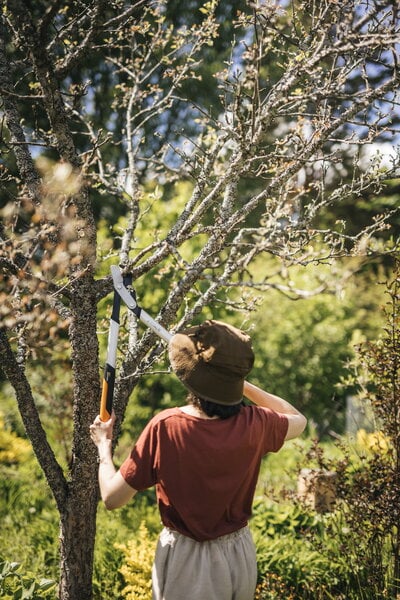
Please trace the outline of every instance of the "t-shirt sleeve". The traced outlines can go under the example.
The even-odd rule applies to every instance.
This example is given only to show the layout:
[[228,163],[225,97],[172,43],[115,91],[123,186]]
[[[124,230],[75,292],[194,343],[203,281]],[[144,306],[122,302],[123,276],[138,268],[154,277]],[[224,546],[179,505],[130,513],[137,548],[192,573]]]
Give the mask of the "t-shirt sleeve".
[[263,439],[264,443],[264,447],[263,449],[265,454],[269,452],[276,452],[283,446],[289,425],[288,418],[284,415],[268,408],[257,407],[263,420],[265,429]]
[[136,490],[139,491],[152,487],[157,481],[157,471],[156,467],[157,453],[157,426],[155,422],[150,421],[141,434],[130,454],[122,464],[120,468],[120,472],[122,476],[129,485]]

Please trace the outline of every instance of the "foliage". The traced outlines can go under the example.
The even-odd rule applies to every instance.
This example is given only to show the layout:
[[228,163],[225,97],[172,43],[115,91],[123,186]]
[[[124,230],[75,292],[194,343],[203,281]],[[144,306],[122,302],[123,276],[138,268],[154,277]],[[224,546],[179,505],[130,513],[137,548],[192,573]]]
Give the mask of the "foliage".
[[12,557],[28,564],[32,572],[36,573],[44,571],[52,577],[56,577],[57,573],[56,567],[58,558],[56,548],[57,528],[54,507],[48,496],[48,488],[39,469],[30,444],[26,439],[22,438],[8,426],[3,428],[4,422],[1,418],[0,443],[0,515],[2,535],[0,537],[0,555],[4,557]]
[[138,532],[137,537],[131,539],[125,544],[120,544],[116,546],[124,553],[125,562],[120,570],[124,578],[126,585],[122,591],[122,595],[129,600],[151,600],[152,596],[151,579],[151,574],[155,551],[156,541],[149,536],[149,532],[144,522],[140,526]]
[[44,572],[48,578],[56,579],[58,575],[58,559],[57,544],[58,528],[56,511],[46,485],[41,477],[36,465],[31,461],[26,469],[16,473],[15,469],[1,469],[0,486],[0,516],[1,522],[0,555],[14,561],[19,561],[25,565],[29,565],[30,571],[36,575]]
[[364,429],[358,429],[356,436],[356,444],[357,448],[359,448],[361,452],[363,451],[368,454],[379,454],[384,455],[388,453],[390,448],[390,439],[386,436],[380,431],[368,432]]
[[22,567],[19,563],[0,560],[0,597],[6,600],[41,600],[49,597],[49,595],[54,589],[56,585],[55,581],[43,578],[38,581],[31,573],[21,573]]
[[160,528],[160,521],[154,496],[150,494],[143,493],[136,496],[134,501],[121,509],[111,512],[100,506],[98,511],[97,530],[95,553],[93,591],[95,600],[102,600],[106,598],[120,598],[126,582],[121,572],[122,565],[127,565],[122,547],[126,547],[127,540],[138,540],[140,536],[139,529],[144,522],[150,538],[154,539]]
[[385,326],[379,339],[374,342],[367,342],[359,347],[354,365],[357,370],[361,398],[370,403],[380,430],[371,434],[359,433],[358,441],[362,446],[355,462],[349,454],[339,462],[328,463],[320,453],[320,464],[325,468],[335,468],[338,475],[337,491],[343,516],[343,521],[347,535],[343,535],[343,530],[333,529],[332,533],[340,541],[343,555],[348,561],[358,565],[358,589],[368,590],[364,594],[364,598],[383,599],[396,597],[399,591],[400,571],[400,534],[399,530],[400,478],[399,464],[400,456],[399,417],[400,413],[399,376],[400,337],[399,318],[399,294],[400,284],[398,264],[392,281],[387,284],[388,302],[384,309]]
[[349,489],[344,494],[354,518],[354,525],[364,523],[368,546],[367,556],[375,575],[372,582],[379,595],[394,595],[399,592],[400,570],[400,535],[399,526],[400,486],[400,367],[399,360],[400,352],[400,266],[398,263],[394,277],[387,285],[388,302],[384,311],[386,324],[382,335],[377,341],[364,344],[359,350],[359,357],[363,372],[369,377],[360,383],[362,396],[370,402],[375,415],[387,443],[374,448],[374,454],[367,460],[363,470],[355,474]]
[[[252,335],[257,352],[255,365],[252,375],[262,387],[267,386],[270,391],[292,401],[317,425],[319,436],[330,430],[343,432],[346,396],[354,390],[354,384],[341,385],[346,373],[346,364],[354,355],[354,344],[376,335],[382,322],[379,306],[384,302],[383,286],[375,286],[376,275],[368,274],[350,279],[343,285],[338,285],[335,293],[323,292],[295,301],[296,290],[323,287],[327,272],[321,268],[316,272],[299,269],[292,271],[292,289],[283,290],[287,294],[283,298],[280,290],[271,290],[263,296]],[[343,272],[352,268],[348,263],[342,266]]]
[[32,456],[32,449],[30,443],[26,440],[20,437],[13,431],[6,428],[5,426],[4,417],[0,411],[0,465],[3,466],[17,465],[25,462]]
[[289,587],[289,585],[285,582],[284,578],[274,573],[267,573],[261,582],[257,585],[254,600],[281,600],[283,597],[286,600],[296,600],[297,597],[294,589]]
[[[157,307],[159,321],[168,328],[177,328],[211,313],[216,305],[223,305],[227,315],[254,308],[253,294],[276,287],[276,280],[290,286],[290,269],[297,265],[319,265],[352,255],[367,257],[390,254],[396,246],[392,204],[375,201],[395,175],[399,156],[392,152],[388,165],[363,150],[396,138],[392,110],[397,104],[398,9],[374,0],[362,4],[363,14],[353,0],[338,2],[303,1],[246,3],[194,2],[179,16],[175,3],[114,0],[94,0],[89,3],[6,0],[0,15],[1,144],[0,185],[1,218],[0,233],[0,346],[3,374],[13,386],[26,433],[52,492],[60,518],[60,596],[63,600],[90,599],[98,493],[96,482],[96,453],[87,430],[99,407],[99,357],[97,306],[112,290],[103,259],[124,266],[148,297],[150,308]],[[119,428],[131,393],[142,376],[153,371],[163,349],[153,335],[142,331],[133,317],[126,320],[127,338],[114,399]],[[367,197],[371,202],[370,218],[359,227],[357,218],[325,218],[338,205],[358,205]],[[274,257],[260,281],[254,278],[250,268],[257,258]],[[38,363],[52,366],[52,377],[33,376]],[[50,421],[58,420],[60,427],[47,436]],[[67,370],[72,375],[65,387],[58,385]],[[187,186],[175,206],[175,194]],[[61,437],[68,417],[71,428]],[[163,403],[173,395],[163,393]]]
[[[339,505],[333,515],[319,515],[299,504],[294,495],[298,467],[324,462],[310,450],[312,441],[305,439],[291,442],[281,452],[267,457],[254,506],[254,517],[250,523],[256,542],[259,567],[259,581],[256,594],[257,600],[299,599],[310,600],[366,600],[365,547],[358,531],[352,531],[351,523]],[[154,550],[154,540],[160,526],[156,503],[145,494],[140,494],[127,506],[112,513],[99,507],[93,590],[95,599],[122,597],[122,591],[127,585],[127,581],[119,571],[124,564],[129,577],[133,572],[140,553],[146,556],[147,587],[141,588],[140,593],[149,588],[149,570]],[[33,496],[31,482],[33,474],[31,470],[19,472],[26,483],[20,490],[18,502],[11,505],[4,505],[6,494],[2,491],[0,498],[2,529],[2,555],[19,556],[36,573],[42,573],[51,554],[55,552],[54,541],[57,535],[56,515],[54,510],[49,514],[50,496],[38,491],[43,506],[40,512],[37,499],[35,512],[31,512]],[[349,457],[349,478],[360,466],[361,457],[373,453],[377,436],[373,434],[361,434],[359,444],[352,447],[351,462]],[[330,469],[338,451],[331,443],[323,443],[324,455],[330,457],[328,462]],[[47,512],[47,520],[52,521],[51,534],[44,537],[39,517]],[[276,500],[272,501],[265,496],[263,477],[269,478],[269,483],[276,491]],[[32,547],[40,551],[37,563],[27,554]],[[291,489],[290,493],[278,486],[285,471],[285,488]],[[56,561],[54,556],[51,577],[56,575]],[[12,526],[5,528],[7,520],[14,516]],[[147,531],[139,532],[140,523],[145,523]],[[115,544],[125,546],[126,552],[116,548]],[[346,454],[340,449],[341,462]],[[127,540],[132,540],[131,550]],[[321,451],[321,442],[316,447]],[[25,535],[18,546],[21,535]]]
[[[260,580],[264,581],[268,574],[273,573],[287,588],[303,598],[329,598],[329,593],[341,588],[345,589],[354,567],[342,559],[335,540],[326,535],[326,528],[329,517],[318,515],[295,502],[281,501],[277,503],[269,501],[265,497],[258,499],[254,509],[254,514],[251,525],[256,544]],[[317,596],[317,591],[326,590],[326,596]]]

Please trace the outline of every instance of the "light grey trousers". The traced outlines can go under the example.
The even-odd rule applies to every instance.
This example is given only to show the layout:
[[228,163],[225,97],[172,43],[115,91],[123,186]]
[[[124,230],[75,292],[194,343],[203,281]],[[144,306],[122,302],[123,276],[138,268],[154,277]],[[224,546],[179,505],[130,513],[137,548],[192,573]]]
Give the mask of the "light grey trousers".
[[249,528],[245,527],[231,534],[207,542],[198,542],[188,537],[171,530],[164,528],[160,535],[156,551],[152,574],[153,592],[153,600],[253,600],[256,586],[257,572],[255,547]]

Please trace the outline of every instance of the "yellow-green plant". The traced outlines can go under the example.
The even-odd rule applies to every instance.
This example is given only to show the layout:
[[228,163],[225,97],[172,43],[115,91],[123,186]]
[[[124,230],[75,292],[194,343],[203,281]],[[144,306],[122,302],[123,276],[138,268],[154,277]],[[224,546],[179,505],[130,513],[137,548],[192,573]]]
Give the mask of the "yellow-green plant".
[[358,448],[367,453],[387,454],[389,450],[390,446],[390,439],[381,431],[367,432],[364,428],[357,431],[356,439],[357,447]]
[[3,415],[0,412],[0,464],[11,465],[19,464],[25,462],[32,454],[31,446],[28,441],[18,436],[15,432],[11,431],[6,428]]
[[126,544],[116,544],[116,548],[122,551],[124,555],[125,561],[120,570],[125,581],[126,585],[122,591],[123,596],[128,600],[151,600],[151,573],[154,556],[156,541],[155,537],[151,536],[144,522],[142,522],[139,527],[137,537],[129,540]]

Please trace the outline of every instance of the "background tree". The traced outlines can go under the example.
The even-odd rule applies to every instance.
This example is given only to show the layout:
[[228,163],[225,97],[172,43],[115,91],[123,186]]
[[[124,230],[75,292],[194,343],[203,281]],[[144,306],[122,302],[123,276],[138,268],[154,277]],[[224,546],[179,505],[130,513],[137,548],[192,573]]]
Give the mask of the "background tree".
[[[354,385],[341,385],[347,368],[347,363],[354,358],[354,348],[361,340],[376,338],[382,327],[382,317],[377,309],[384,301],[382,286],[376,285],[377,275],[372,270],[361,277],[351,277],[336,294],[314,294],[295,302],[278,290],[268,290],[266,301],[262,303],[252,321],[253,325],[252,337],[257,351],[252,377],[278,395],[292,399],[309,417],[309,422],[315,424],[319,436],[326,438],[327,434],[335,436],[346,433],[346,404],[348,396],[355,393]],[[315,289],[314,273],[306,269],[292,273],[292,279],[300,289]],[[385,270],[381,267],[378,271],[378,281],[385,281]],[[320,279],[329,268],[320,267],[318,273]]]
[[[397,243],[387,235],[396,211],[374,199],[395,175],[399,157],[394,152],[385,166],[379,158],[366,159],[362,149],[395,135],[398,80],[398,9],[393,2],[312,2],[243,4],[194,3],[191,22],[176,11],[175,4],[94,0],[89,3],[10,0],[2,3],[0,50],[2,223],[0,267],[2,272],[0,349],[4,373],[14,388],[24,425],[60,512],[61,599],[90,599],[97,498],[95,454],[87,430],[98,409],[99,387],[97,304],[112,290],[107,266],[116,261],[132,273],[138,293],[151,289],[161,323],[174,330],[223,303],[226,315],[254,306],[253,291],[279,287],[297,295],[289,274],[291,265],[317,264],[353,254],[365,256],[394,252]],[[33,394],[33,372],[39,363],[54,364],[67,360],[71,366],[72,428],[69,462],[57,457],[46,436],[43,414]],[[130,395],[142,375],[148,371],[164,350],[151,333],[139,331],[136,321],[127,322],[127,349],[121,367],[115,407],[120,424]],[[355,204],[370,198],[372,219],[357,226],[336,214],[342,203]],[[272,256],[261,275],[251,268],[257,257]],[[48,381],[43,377],[41,398],[46,397]]]

